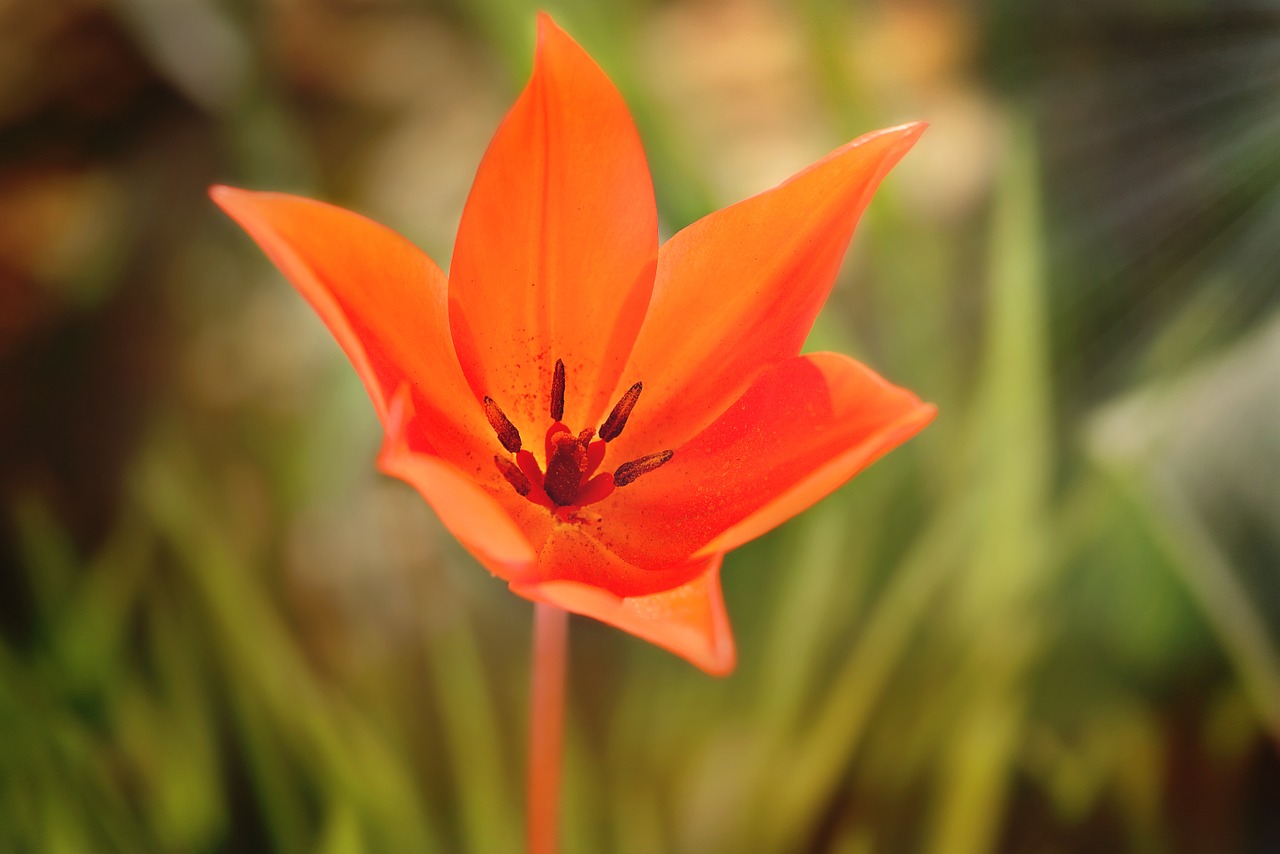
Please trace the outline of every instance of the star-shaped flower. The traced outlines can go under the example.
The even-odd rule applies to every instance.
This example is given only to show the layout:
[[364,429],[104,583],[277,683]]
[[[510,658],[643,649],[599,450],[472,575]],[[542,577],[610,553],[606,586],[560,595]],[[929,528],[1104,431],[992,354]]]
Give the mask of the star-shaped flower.
[[471,554],[521,596],[598,619],[665,647],[713,674],[731,671],[736,656],[718,579],[723,555],[807,508],[926,425],[935,409],[846,356],[832,353],[797,354],[833,283],[858,218],[881,180],[920,136],[922,123],[863,135],[773,189],[697,220],[659,247],[656,209],[645,156],[629,112],[607,77],[575,42],[542,14],[534,73],[483,157],[462,217],[449,276],[398,234],[346,210],[293,196],[214,187],[211,196],[250,234],[323,318],[363,379],[386,434],[379,466],[414,486]]

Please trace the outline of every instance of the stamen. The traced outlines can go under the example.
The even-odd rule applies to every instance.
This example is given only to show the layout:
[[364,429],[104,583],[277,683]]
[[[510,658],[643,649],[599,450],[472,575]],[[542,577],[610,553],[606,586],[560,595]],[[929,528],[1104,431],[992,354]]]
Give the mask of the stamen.
[[545,473],[531,452],[523,450],[519,430],[490,396],[482,397],[485,415],[502,445],[515,459],[496,454],[493,462],[503,477],[519,495],[558,512],[560,508],[573,508],[602,501],[616,488],[628,485],[641,476],[657,469],[672,459],[675,453],[668,449],[621,464],[613,474],[596,474],[606,454],[606,444],[621,435],[643,390],[642,382],[637,382],[625,391],[599,429],[588,427],[575,434],[563,423],[566,387],[566,370],[563,360],[557,359],[553,371],[549,408],[553,422],[547,430],[545,440]]
[[494,430],[500,442],[509,453],[517,453],[521,448],[522,442],[518,430],[496,403],[490,397],[484,396],[483,403],[486,417]]
[[529,478],[516,463],[509,459],[495,454],[494,459],[495,464],[503,476],[519,495],[526,496],[530,493],[532,484]]
[[615,487],[622,487],[629,484],[639,477],[660,467],[670,460],[674,455],[673,450],[665,450],[660,452],[648,455],[620,465],[614,474],[613,480]]
[[608,442],[618,437],[624,429],[628,418],[637,402],[642,390],[642,382],[637,382],[626,391],[615,406],[606,420],[600,428],[599,436],[603,441]]
[[550,413],[553,421],[559,421],[563,418],[565,401],[566,380],[565,367],[562,360],[557,359],[554,370],[551,394]]

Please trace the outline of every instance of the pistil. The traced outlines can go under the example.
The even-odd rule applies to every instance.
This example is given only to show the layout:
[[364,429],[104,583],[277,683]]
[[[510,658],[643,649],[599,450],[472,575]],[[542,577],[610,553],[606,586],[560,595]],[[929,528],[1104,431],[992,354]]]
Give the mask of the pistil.
[[554,434],[549,441],[550,448],[543,487],[547,494],[557,505],[566,506],[573,504],[582,483],[583,474],[586,468],[587,456],[585,444],[568,432]]
[[549,411],[554,422],[547,432],[545,443],[545,474],[531,452],[523,450],[519,431],[494,400],[486,395],[483,399],[485,415],[503,447],[516,456],[514,460],[495,455],[495,464],[502,476],[519,495],[555,509],[583,506],[603,500],[617,487],[627,486],[641,476],[662,466],[674,456],[673,450],[665,450],[621,464],[613,473],[595,474],[606,454],[606,444],[622,433],[643,389],[642,383],[636,382],[621,397],[599,429],[587,428],[576,435],[562,422],[567,384],[566,370],[562,360],[557,359],[553,371]]

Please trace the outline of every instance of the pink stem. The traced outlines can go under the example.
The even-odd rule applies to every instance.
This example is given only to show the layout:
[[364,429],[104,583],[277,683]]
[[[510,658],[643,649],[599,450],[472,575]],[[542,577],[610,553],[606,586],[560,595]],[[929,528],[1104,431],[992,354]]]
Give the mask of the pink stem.
[[536,603],[532,663],[527,813],[527,851],[531,854],[555,854],[557,847],[562,764],[568,622],[568,612],[552,605]]

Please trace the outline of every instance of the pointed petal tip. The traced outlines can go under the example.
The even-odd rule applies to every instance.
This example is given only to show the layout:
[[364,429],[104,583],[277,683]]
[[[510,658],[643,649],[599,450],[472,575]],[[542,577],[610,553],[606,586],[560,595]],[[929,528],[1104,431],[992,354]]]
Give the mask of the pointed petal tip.
[[541,10],[537,13],[536,22],[535,59],[536,68],[548,43],[563,40],[573,42],[572,37],[561,28],[547,11]]
[[268,195],[268,194],[215,183],[208,188],[208,193],[210,200],[229,216],[245,225],[242,216],[252,216],[253,197]]
[[857,148],[883,140],[889,144],[891,150],[899,157],[912,147],[917,142],[929,125],[928,121],[913,121],[869,132],[856,139],[843,148]]
[[929,126],[929,122],[925,121],[916,121],[897,127],[904,144],[907,148],[913,147],[916,142],[921,138]]
[[897,425],[910,430],[909,437],[922,430],[936,418],[939,412],[938,406],[934,403],[922,400],[912,392],[881,378],[886,388],[892,389],[909,396],[914,402],[914,406],[897,420]]
[[559,30],[560,29],[549,12],[545,10],[539,10],[536,14],[536,21],[538,36],[540,37],[549,29]]
[[731,675],[736,668],[737,660],[737,653],[735,640],[731,633],[727,633],[719,642],[713,645],[704,656],[697,659],[689,659],[691,663],[703,670],[707,674],[716,677],[726,677]]
[[253,191],[222,184],[209,185],[208,192],[209,198],[221,207],[233,202],[238,199],[258,194]]
[[929,121],[919,120],[897,126],[891,129],[899,134],[904,142],[909,146],[914,145],[929,127]]
[[571,581],[513,582],[508,585],[514,593],[532,601],[548,603],[613,626],[675,654],[712,676],[723,677],[732,673],[736,665],[736,647],[722,596],[719,575],[723,553],[707,557],[706,571],[683,585],[655,594],[630,597],[620,597],[592,585]]
[[917,138],[929,127],[930,123],[926,120],[913,120],[915,121],[906,122],[881,129],[881,130],[871,132],[866,136],[894,135],[913,138]]
[[227,209],[227,205],[233,201],[235,197],[244,191],[226,185],[218,184],[213,184],[208,189],[208,194],[210,199],[217,205],[225,211]]

